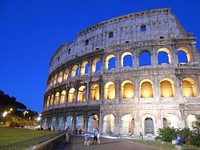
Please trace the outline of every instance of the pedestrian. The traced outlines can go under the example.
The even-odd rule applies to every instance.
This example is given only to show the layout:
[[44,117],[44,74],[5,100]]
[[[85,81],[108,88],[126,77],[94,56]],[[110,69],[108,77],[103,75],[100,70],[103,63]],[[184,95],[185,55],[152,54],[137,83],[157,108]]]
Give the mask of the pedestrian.
[[176,138],[176,142],[175,149],[178,150],[182,150],[183,144],[182,139],[179,133],[178,132]]
[[97,139],[97,143],[100,144],[100,132],[98,132]]
[[78,133],[78,129],[76,127],[75,131],[75,135],[79,134]]
[[69,133],[67,131],[65,139],[66,143],[69,143]]
[[98,141],[97,135],[98,137],[98,132],[99,131],[95,130],[93,136],[94,134],[93,143],[93,144],[97,144],[97,139]]
[[89,134],[86,133],[84,137],[84,145],[88,145],[89,147]]

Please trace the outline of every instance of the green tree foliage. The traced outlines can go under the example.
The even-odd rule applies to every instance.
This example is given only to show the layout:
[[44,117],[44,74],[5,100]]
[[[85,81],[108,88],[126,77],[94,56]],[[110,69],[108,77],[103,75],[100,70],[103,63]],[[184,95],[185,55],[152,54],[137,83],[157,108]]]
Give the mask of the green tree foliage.
[[200,115],[197,115],[196,118],[197,119],[195,123],[194,121],[194,130],[192,131],[191,138],[191,144],[196,146],[200,146]]
[[17,109],[26,109],[26,106],[23,104],[19,102],[17,102],[15,97],[11,97],[8,95],[4,94],[4,92],[2,91],[0,91],[0,112],[4,111],[5,110],[10,108]]
[[170,142],[175,138],[176,134],[176,129],[168,127],[164,127],[166,128],[160,128],[158,129],[158,133],[159,135],[155,138],[160,140],[163,141]]

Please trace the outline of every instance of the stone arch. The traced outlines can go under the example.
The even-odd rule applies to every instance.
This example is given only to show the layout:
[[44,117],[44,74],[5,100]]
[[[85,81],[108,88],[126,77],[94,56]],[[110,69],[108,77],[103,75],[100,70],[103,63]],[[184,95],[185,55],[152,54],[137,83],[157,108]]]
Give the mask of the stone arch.
[[134,97],[134,89],[133,84],[130,80],[127,80],[123,81],[121,85],[122,97],[124,99],[130,99]]
[[86,101],[86,97],[87,93],[86,86],[83,85],[79,87],[78,92],[78,102],[85,102]]
[[182,81],[182,92],[184,97],[196,97],[197,95],[197,86],[195,81],[191,78],[184,78]]
[[112,114],[107,114],[109,115],[105,115],[103,118],[103,125],[102,132],[103,134],[107,134],[112,135],[114,133],[115,119],[114,115]]
[[99,129],[99,124],[98,126],[99,120],[99,118],[97,114],[92,114],[94,115],[89,116],[88,121],[88,127],[87,132],[89,133],[93,133],[95,129]]
[[194,124],[197,120],[196,115],[193,115],[191,114],[187,116],[187,124],[189,129],[192,130],[194,129]]
[[69,76],[69,69],[67,67],[64,73],[64,80],[67,80]]
[[141,80],[140,87],[140,97],[143,98],[152,98],[154,95],[153,88],[152,84],[153,86],[153,84],[150,80],[146,79],[142,81]]
[[80,73],[81,71],[81,76],[86,75],[84,74],[88,74],[88,61],[84,61],[81,66],[81,70]]
[[158,64],[166,63],[167,64],[171,64],[171,57],[170,50],[167,48],[159,48],[157,52],[158,58]]
[[155,119],[152,115],[148,114],[144,115],[142,119],[144,132],[143,131],[144,135],[150,135],[148,134],[153,135],[155,134]]
[[53,106],[54,96],[54,94],[51,95],[50,106]]
[[92,63],[92,73],[94,73],[100,70],[101,66],[101,63],[100,58],[95,58]]
[[134,134],[134,117],[130,114],[125,114],[127,115],[123,115],[121,118],[121,122],[120,126],[121,124],[121,128],[120,133],[123,135],[130,135]]
[[167,78],[166,78],[160,81],[160,96],[163,97],[174,97],[175,96],[174,89],[174,83],[171,79]]
[[54,105],[58,105],[59,101],[59,99],[60,93],[58,92],[56,92],[54,101]]
[[112,68],[116,68],[116,62],[115,55],[113,54],[111,54],[107,56],[105,60],[105,69],[107,70],[111,70]]
[[115,84],[112,82],[107,82],[104,87],[104,98],[107,100],[114,100],[115,98]]
[[149,51],[147,50],[142,51],[139,55],[139,66],[144,66],[151,65],[151,55]]
[[52,96],[48,95],[45,106],[47,107],[45,108],[48,108],[50,104],[51,98],[51,97]]
[[133,62],[132,53],[130,52],[124,52],[121,56],[121,66],[124,67],[128,66],[132,67],[133,66]]
[[75,102],[75,88],[70,88],[68,94],[68,102],[71,103]]
[[58,83],[61,83],[62,82],[63,72],[61,70],[58,75]]
[[73,120],[73,116],[71,115],[70,115],[66,117],[65,128],[65,129],[69,128],[67,129],[72,129],[73,128],[72,124]]
[[[178,116],[177,116],[173,114],[169,114],[171,113],[167,114],[163,117],[164,120],[164,118],[169,122],[167,122],[169,127],[173,128],[171,127],[175,128],[178,128],[178,124],[179,120]],[[164,125],[164,122],[163,123]],[[164,126],[163,125],[163,127],[164,127]]]
[[[192,61],[190,49],[189,49],[186,47],[180,47],[177,49],[178,53],[178,62],[181,63],[191,63]],[[182,56],[179,52],[181,52],[182,50],[183,54]]]
[[100,100],[100,89],[99,84],[92,84],[90,88],[90,100]]
[[76,121],[75,128],[79,130],[82,129],[80,130],[84,131],[84,125],[85,119],[83,115],[79,115],[77,116],[76,117]]
[[55,74],[53,82],[55,86],[57,82],[57,74]]
[[72,78],[78,76],[78,65],[74,65],[72,68],[71,72],[71,76]]
[[64,89],[61,93],[60,104],[64,104],[66,101],[66,91]]

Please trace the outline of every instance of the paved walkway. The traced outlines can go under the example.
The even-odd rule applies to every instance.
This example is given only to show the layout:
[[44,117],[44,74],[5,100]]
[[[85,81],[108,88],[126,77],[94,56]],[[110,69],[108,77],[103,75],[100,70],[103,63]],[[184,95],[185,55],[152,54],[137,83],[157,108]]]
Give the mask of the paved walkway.
[[[101,144],[96,145],[92,145],[86,146],[83,144],[84,138],[85,137],[76,136],[71,138],[71,143],[69,144],[65,144],[64,141],[60,144],[56,146],[53,150],[160,150],[157,148],[155,148],[144,145],[129,141],[117,139],[113,139],[101,138]],[[92,142],[92,138],[91,136],[91,140]]]

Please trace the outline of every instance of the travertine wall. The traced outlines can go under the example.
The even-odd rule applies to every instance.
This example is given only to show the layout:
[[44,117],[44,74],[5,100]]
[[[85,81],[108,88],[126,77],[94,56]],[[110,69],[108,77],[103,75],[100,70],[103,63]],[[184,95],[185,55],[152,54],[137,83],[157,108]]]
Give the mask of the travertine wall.
[[[105,21],[90,27],[80,32],[75,40],[70,43],[65,43],[58,48],[51,59],[50,66],[50,73],[47,82],[47,90],[44,97],[43,122],[43,126],[59,128],[61,130],[66,128],[65,124],[67,116],[72,116],[73,120],[71,130],[76,129],[76,117],[81,115],[84,119],[84,132],[88,130],[90,116],[98,115],[98,129],[104,134],[126,134],[130,125],[131,131],[136,137],[141,133],[144,135],[155,135],[158,128],[164,127],[164,118],[168,120],[168,126],[179,128],[190,127],[188,120],[188,116],[198,114],[200,114],[200,65],[200,56],[196,47],[196,38],[186,32],[172,12],[168,9],[159,9],[130,14]],[[134,98],[123,99],[123,86],[124,81],[129,81],[133,87]],[[162,97],[161,83],[163,80],[171,84],[173,91],[172,97]],[[142,82],[147,82],[151,84],[152,92],[153,97],[142,98],[141,95]],[[150,54],[151,64],[146,66],[140,66],[140,54],[146,51]],[[105,89],[111,81],[114,87],[115,99],[109,99],[105,98]],[[131,54],[133,65],[129,67],[121,65],[123,53]],[[90,97],[91,86],[95,84],[99,86],[99,100],[91,100]],[[160,50],[168,53],[169,63],[158,64],[158,54]],[[86,88],[86,101],[79,102],[77,99],[81,85]],[[182,50],[187,54],[188,63],[180,63],[178,60],[178,50]],[[116,63],[115,68],[107,69],[107,57],[114,56]],[[98,72],[92,72],[92,66],[96,58],[100,59],[101,67]],[[84,61],[88,61],[88,73],[81,75],[80,71],[83,66]],[[193,92],[192,96],[185,96],[183,83],[189,84],[186,88]],[[73,88],[75,90],[74,95],[74,102],[69,103],[69,90]],[[77,65],[79,69],[78,75],[74,77],[71,76],[73,66]],[[64,103],[60,103],[62,90],[66,92]],[[65,69],[69,69],[68,79],[64,80]],[[58,74],[61,74],[62,81],[58,83]],[[53,102],[57,93],[58,104]],[[105,119],[112,114],[111,121]],[[126,115],[130,116],[127,120],[123,120]],[[112,36],[108,36],[112,31]],[[77,121],[81,124],[81,120]],[[106,124],[110,124],[109,128]]]

